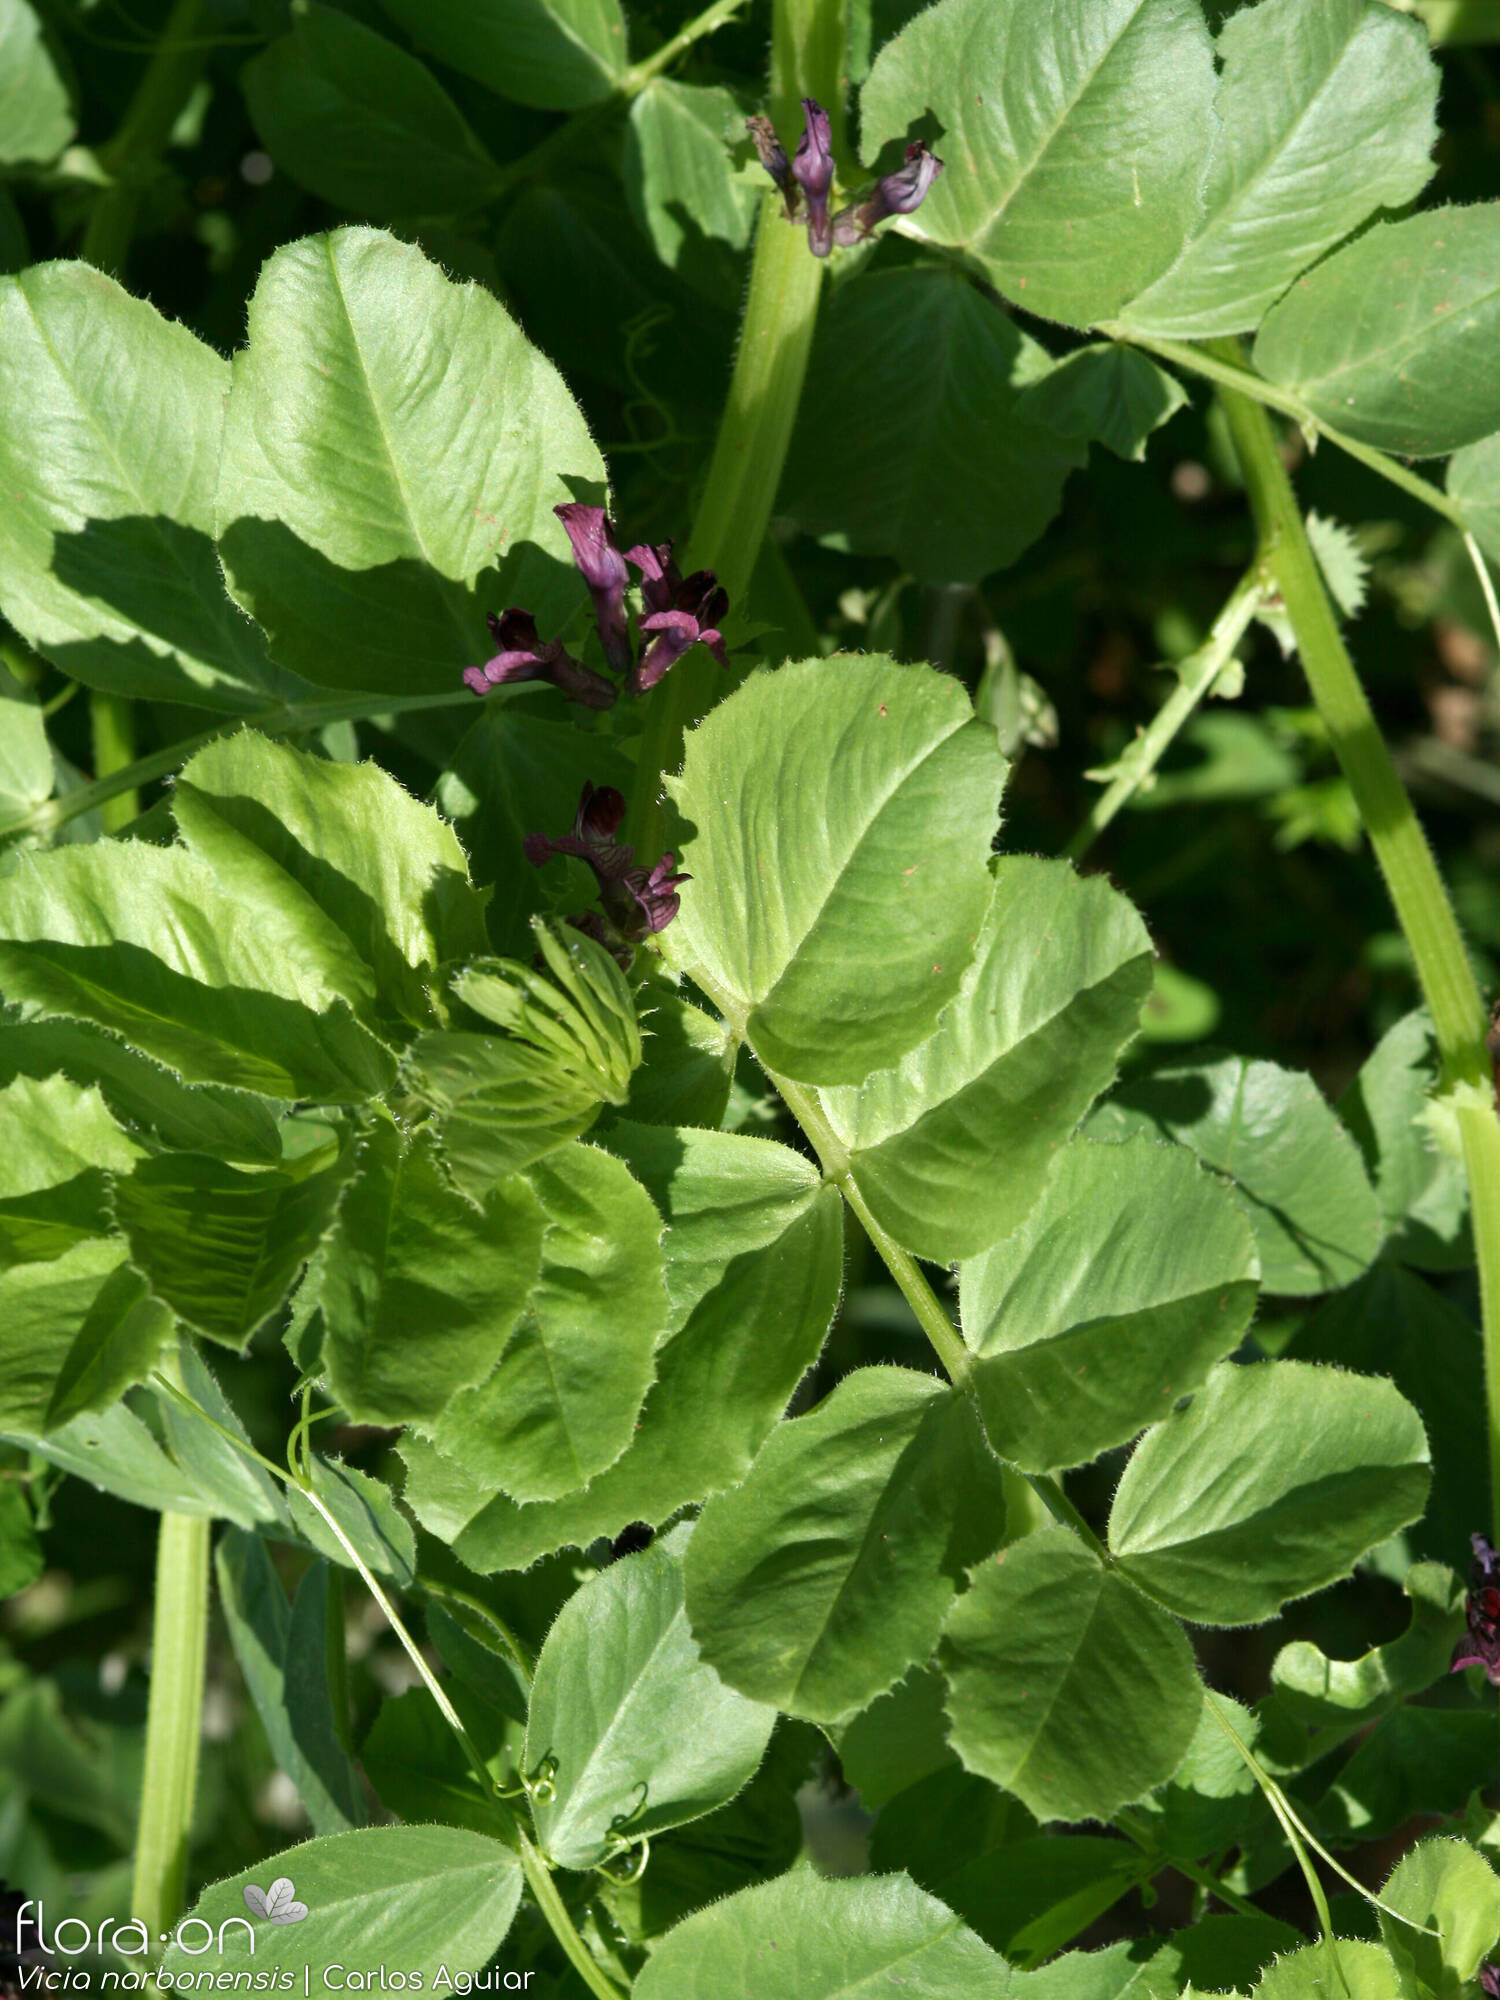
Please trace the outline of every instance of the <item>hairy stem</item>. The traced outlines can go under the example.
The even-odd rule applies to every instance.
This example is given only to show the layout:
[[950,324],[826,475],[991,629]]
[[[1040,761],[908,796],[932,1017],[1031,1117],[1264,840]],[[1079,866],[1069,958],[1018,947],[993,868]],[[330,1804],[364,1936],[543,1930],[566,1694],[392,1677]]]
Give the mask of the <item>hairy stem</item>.
[[[1456,1106],[1469,1184],[1480,1276],[1492,1492],[1496,1530],[1500,1533],[1500,1124],[1491,1105],[1484,1008],[1455,916],[1434,859],[1343,641],[1265,410],[1233,389],[1222,388],[1221,398],[1243,470],[1266,562],[1279,588],[1313,697],[1359,809],[1409,947],[1434,1026],[1444,1083]],[[1217,344],[1230,364],[1239,357],[1233,342]]]
[[520,1852],[523,1871],[534,1898],[567,1957],[586,1987],[601,2000],[621,2000],[621,1990],[597,1963],[579,1936],[544,1858],[523,1833],[520,1838]]
[[1064,850],[1068,858],[1078,860],[1154,772],[1161,759],[1225,667],[1267,595],[1264,567],[1258,561],[1241,581],[1216,620],[1203,646],[1177,665],[1178,685],[1120,762],[1124,768],[1098,799]]
[[131,1893],[131,1914],[143,1924],[153,1947],[173,1930],[182,1913],[198,1769],[206,1659],[210,1520],[164,1512],[160,1520],[155,1581],[151,1670],[144,1764]]
[[100,192],[91,211],[81,247],[83,260],[117,275],[123,272],[135,223],[144,173],[165,146],[215,43],[203,35],[211,25],[206,0],[177,0],[118,130],[100,151],[100,161],[112,175],[111,184]]
[[[734,607],[742,605],[770,519],[805,380],[821,287],[822,264],[810,254],[805,231],[784,221],[778,196],[768,192],[761,205],[739,349],[710,465],[683,567],[715,570]],[[654,859],[666,841],[666,821],[659,790],[659,778],[679,765],[685,732],[722,692],[722,670],[699,648],[686,655],[649,700],[627,836],[644,858]],[[773,107],[806,95],[841,106],[845,0],[774,0],[772,60]]]

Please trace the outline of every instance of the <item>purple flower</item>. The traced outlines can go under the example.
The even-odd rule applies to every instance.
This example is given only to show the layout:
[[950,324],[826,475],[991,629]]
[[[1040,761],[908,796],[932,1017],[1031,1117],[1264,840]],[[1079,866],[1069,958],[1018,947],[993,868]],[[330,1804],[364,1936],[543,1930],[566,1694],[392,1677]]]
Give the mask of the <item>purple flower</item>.
[[745,122],[762,165],[782,194],[784,213],[788,222],[796,218],[800,196],[787,155],[769,117],[759,114],[748,118]]
[[804,133],[798,144],[790,172],[806,197],[808,217],[809,246],[816,257],[827,257],[834,243],[829,201],[835,173],[829,115],[814,99],[802,100],[805,123]]
[[833,241],[841,247],[847,247],[866,239],[878,225],[892,215],[912,213],[922,204],[945,163],[918,140],[907,148],[905,165],[894,172],[881,178],[865,199],[841,211],[834,219],[832,226]]
[[1483,1994],[1489,1996],[1489,2000],[1500,2000],[1500,1964],[1485,1964],[1479,1969],[1479,1984]]
[[[522,845],[533,866],[542,866],[555,855],[573,856],[585,862],[595,872],[605,913],[618,936],[631,942],[663,930],[677,914],[681,901],[676,891],[689,877],[675,872],[675,856],[669,852],[650,870],[636,863],[633,848],[614,839],[624,818],[626,801],[613,787],[597,787],[585,782],[571,832],[555,840],[539,832],[527,835]],[[608,946],[611,941],[598,919],[591,919],[579,925]]]
[[625,615],[625,591],[629,572],[616,544],[614,528],[602,508],[570,501],[553,509],[569,537],[576,563],[590,591],[606,660],[612,669],[621,674],[631,666],[631,650]]
[[611,708],[618,696],[614,686],[570,656],[559,640],[541,642],[532,614],[513,606],[498,616],[490,612],[486,619],[499,651],[483,665],[464,669],[463,679],[476,695],[484,696],[500,686],[543,679],[558,687],[570,700],[595,709]]
[[[1490,1682],[1500,1686],[1500,1555],[1481,1534],[1470,1536],[1475,1558],[1471,1567],[1466,1607],[1468,1632],[1455,1648],[1450,1669],[1456,1671],[1474,1665],[1483,1666]],[[1496,1992],[1496,1988],[1486,1987],[1486,1992]]]
[[638,546],[625,553],[641,572],[645,613],[639,621],[640,632],[651,636],[640,661],[627,680],[627,690],[633,694],[643,694],[659,683],[676,661],[696,643],[705,644],[722,667],[728,664],[720,625],[728,610],[728,597],[712,571],[700,570],[683,579],[672,559],[672,543]]

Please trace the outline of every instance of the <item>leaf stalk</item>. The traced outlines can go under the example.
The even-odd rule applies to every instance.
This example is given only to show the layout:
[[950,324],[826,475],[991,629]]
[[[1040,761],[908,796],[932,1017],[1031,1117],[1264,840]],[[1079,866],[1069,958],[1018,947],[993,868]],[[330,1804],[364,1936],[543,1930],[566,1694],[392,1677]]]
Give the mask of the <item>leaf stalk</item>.
[[142,1923],[152,1944],[170,1934],[183,1913],[187,1866],[198,1771],[206,1665],[210,1520],[164,1511],[159,1524],[145,1753],[131,1892],[131,1915]]

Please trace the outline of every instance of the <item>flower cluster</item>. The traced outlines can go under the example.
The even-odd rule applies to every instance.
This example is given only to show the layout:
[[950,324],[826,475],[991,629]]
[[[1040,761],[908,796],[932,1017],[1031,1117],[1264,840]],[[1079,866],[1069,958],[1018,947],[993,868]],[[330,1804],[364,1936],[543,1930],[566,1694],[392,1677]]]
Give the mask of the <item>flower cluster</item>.
[[1468,1631],[1455,1648],[1451,1664],[1452,1672],[1474,1665],[1483,1666],[1490,1682],[1500,1686],[1500,1556],[1483,1535],[1475,1533],[1471,1538],[1475,1558],[1471,1567],[1466,1607]]
[[[684,579],[672,559],[673,543],[642,544],[620,551],[616,530],[602,508],[574,502],[554,509],[568,534],[576,564],[589,590],[605,662],[631,695],[642,695],[656,685],[676,661],[695,644],[703,644],[721,665],[728,665],[721,628],[729,598],[712,571],[696,571]],[[486,663],[464,670],[463,681],[479,696],[506,685],[533,680],[549,681],[574,703],[600,710],[613,706],[620,692],[615,681],[590,669],[568,653],[560,640],[540,641],[533,615],[515,606],[487,619],[498,650]],[[643,610],[638,620],[639,647],[632,641],[627,606],[630,564],[640,572]]]
[[803,99],[805,127],[793,158],[789,159],[770,119],[760,114],[745,121],[761,162],[782,194],[784,213],[789,221],[805,220],[811,252],[822,259],[836,247],[850,247],[868,238],[879,224],[893,215],[911,213],[921,205],[944,164],[920,139],[908,146],[904,166],[878,180],[863,198],[831,213],[831,198],[835,175],[829,115],[814,99]]
[[636,862],[633,846],[615,841],[627,806],[620,791],[585,782],[571,831],[555,839],[539,832],[527,835],[522,846],[531,864],[540,867],[555,856],[573,856],[589,866],[597,879],[603,911],[572,919],[573,923],[628,963],[631,945],[664,929],[677,914],[681,902],[677,890],[689,877],[675,871],[675,856],[667,851],[650,870]]

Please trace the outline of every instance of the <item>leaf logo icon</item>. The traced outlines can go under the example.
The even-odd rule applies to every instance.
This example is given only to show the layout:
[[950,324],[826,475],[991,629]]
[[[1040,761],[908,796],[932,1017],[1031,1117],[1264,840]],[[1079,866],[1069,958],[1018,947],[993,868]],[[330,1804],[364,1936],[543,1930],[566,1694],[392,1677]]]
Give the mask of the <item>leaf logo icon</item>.
[[290,1924],[300,1922],[310,1914],[306,1904],[295,1899],[294,1885],[290,1878],[282,1877],[274,1880],[269,1889],[264,1891],[254,1884],[247,1885],[243,1892],[245,1902],[255,1916],[275,1924]]

